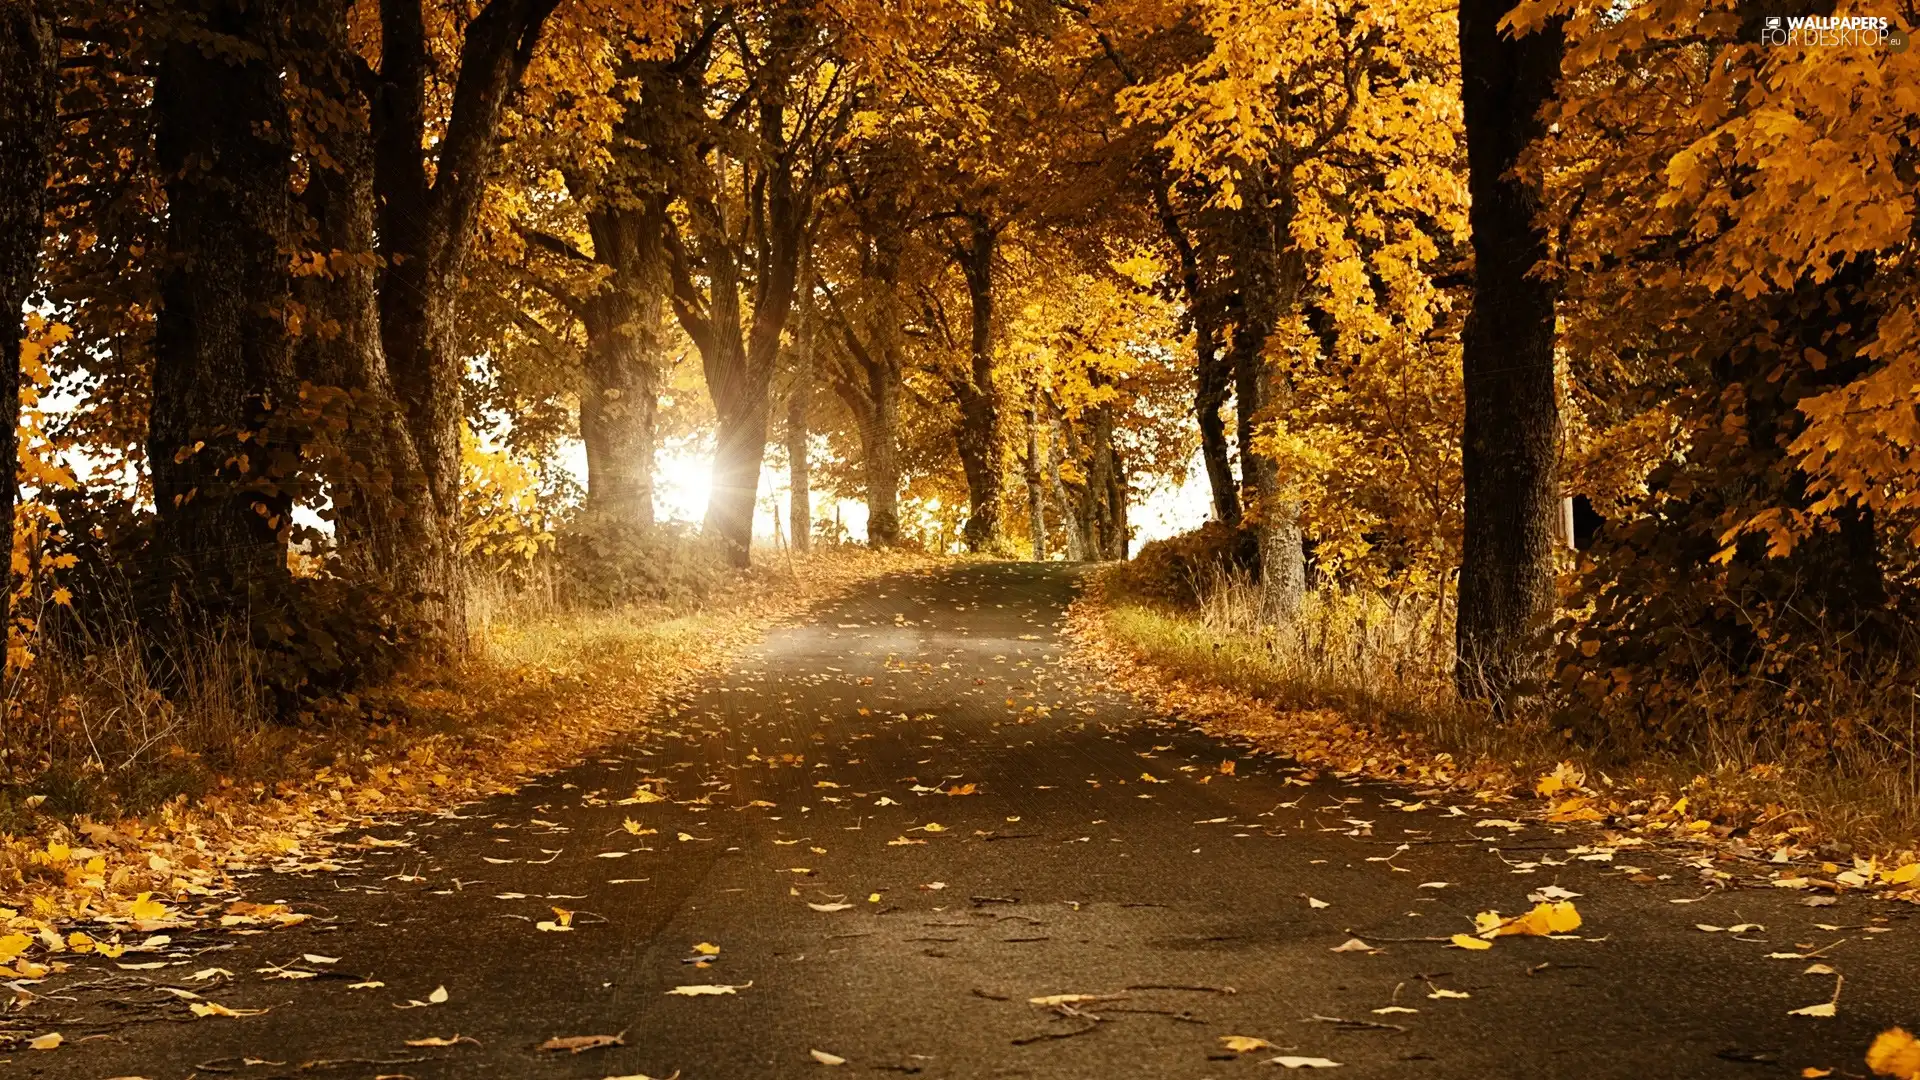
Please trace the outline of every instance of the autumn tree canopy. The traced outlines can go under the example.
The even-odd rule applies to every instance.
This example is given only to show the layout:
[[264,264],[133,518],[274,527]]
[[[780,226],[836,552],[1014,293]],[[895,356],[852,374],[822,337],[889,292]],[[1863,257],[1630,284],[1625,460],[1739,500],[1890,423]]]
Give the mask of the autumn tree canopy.
[[[14,664],[29,665],[42,616],[131,610],[148,629],[237,624],[266,654],[287,706],[464,648],[473,582],[544,587],[601,604],[645,600],[688,585],[687,561],[742,567],[823,540],[1076,560],[1125,560],[1140,549],[1142,505],[1191,479],[1187,527],[1215,520],[1269,625],[1286,624],[1314,592],[1421,595],[1453,619],[1455,682],[1467,699],[1543,703],[1590,732],[1683,737],[1706,684],[1784,704],[1795,730],[1839,738],[1816,672],[1861,672],[1903,686],[1920,670],[1907,624],[1920,505],[1913,299],[1913,53],[1874,45],[1819,52],[1764,41],[1750,10],[1721,0],[1691,9],[1564,0],[1276,3],[1247,0],[763,0],[722,5],[685,0],[10,0],[0,27],[0,279],[13,320],[0,403],[13,410]],[[699,522],[669,520],[667,490],[700,493]]]

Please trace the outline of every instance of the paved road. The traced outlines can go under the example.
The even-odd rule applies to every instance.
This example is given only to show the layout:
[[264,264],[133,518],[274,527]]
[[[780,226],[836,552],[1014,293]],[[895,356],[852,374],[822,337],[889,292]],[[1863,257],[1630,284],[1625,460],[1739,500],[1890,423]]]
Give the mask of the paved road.
[[[1851,898],[1817,909],[1780,890],[1706,891],[1699,867],[1662,853],[1615,852],[1611,863],[1573,855],[1598,834],[1536,825],[1517,831],[1478,823],[1509,811],[1449,807],[1412,791],[1310,778],[1288,761],[1218,742],[1090,685],[1056,636],[1074,578],[1055,566],[982,565],[884,582],[769,639],[604,756],[506,797],[375,831],[388,843],[338,873],[254,878],[254,900],[285,900],[323,919],[261,936],[194,935],[175,943],[175,963],[54,1007],[84,1017],[144,1016],[172,984],[256,1016],[135,1022],[48,1053],[16,1052],[9,1075],[44,1077],[681,1077],[692,1080],[900,1073],[943,1078],[1220,1078],[1273,1073],[1259,1063],[1283,1055],[1340,1061],[1332,1076],[1435,1078],[1681,1078],[1798,1076],[1808,1066],[1859,1076],[1862,1050],[1882,1026],[1920,1021],[1914,924],[1904,909]],[[1572,940],[1507,938],[1474,953],[1423,940],[1467,930],[1476,911],[1522,912],[1549,885],[1575,893],[1585,924]],[[1835,1018],[1789,1017],[1788,1011],[1830,999],[1836,979],[1768,952],[1803,952],[1838,941],[1820,957],[1845,975]],[[625,1045],[570,1053],[537,1049],[548,1038],[622,1033]],[[1224,1036],[1262,1037],[1277,1048],[1234,1054]],[[1695,930],[1694,924],[1765,923],[1739,935]],[[1065,993],[1098,998],[1054,1008],[1029,999]],[[697,985],[736,987],[730,994],[681,996],[670,990]],[[320,973],[313,979],[275,979],[269,965]],[[407,1041],[459,1035],[453,1046],[409,1048]],[[644,786],[667,801],[620,804]],[[1334,951],[1355,935],[1379,951]]]

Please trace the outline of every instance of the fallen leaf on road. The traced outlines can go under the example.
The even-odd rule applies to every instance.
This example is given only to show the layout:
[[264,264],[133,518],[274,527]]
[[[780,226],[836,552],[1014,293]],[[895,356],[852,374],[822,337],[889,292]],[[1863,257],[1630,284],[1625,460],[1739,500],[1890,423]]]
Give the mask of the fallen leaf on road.
[[151,899],[151,893],[141,892],[129,907],[128,914],[136,920],[151,921],[163,920],[169,917],[170,911],[165,904]]
[[1844,976],[1836,974],[1836,981],[1832,997],[1829,1001],[1789,1011],[1788,1016],[1801,1016],[1822,1018],[1835,1016],[1837,1012],[1837,1002],[1844,984]]
[[1484,938],[1507,936],[1546,936],[1569,932],[1581,926],[1581,917],[1571,902],[1539,903],[1526,914],[1510,919],[1502,919],[1497,912],[1483,912],[1475,917],[1477,933]]
[[1478,951],[1492,949],[1492,943],[1488,941],[1465,934],[1455,933],[1450,939],[1451,945],[1464,949]]
[[844,902],[832,903],[814,903],[810,902],[806,905],[813,910],[821,912],[835,912],[853,908],[853,904]]
[[539,1049],[545,1051],[564,1051],[575,1054],[594,1049],[625,1046],[625,1031],[612,1035],[593,1035],[558,1037],[551,1038],[540,1044]]
[[1304,1057],[1284,1055],[1265,1060],[1264,1064],[1275,1065],[1291,1069],[1308,1068],[1325,1068],[1340,1067],[1342,1063],[1321,1057]]
[[736,985],[717,984],[685,985],[677,986],[667,991],[667,995],[688,996],[707,996],[734,995],[737,990],[750,987],[753,983]]
[[1920,1041],[1903,1028],[1895,1027],[1882,1032],[1875,1038],[1866,1055],[1866,1063],[1875,1075],[1893,1077],[1899,1080],[1920,1080]]
[[235,1009],[213,1002],[204,1003],[192,1003],[189,1008],[196,1016],[204,1018],[209,1016],[232,1017],[242,1017],[266,1014],[267,1009]]
[[1031,1004],[1049,1007],[1054,1006],[1116,999],[1117,995],[1063,994],[1028,998]]
[[1359,952],[1371,953],[1380,951],[1357,937],[1352,937],[1338,946],[1334,947],[1329,951],[1340,952]]
[[809,1053],[814,1060],[821,1064],[831,1066],[837,1066],[846,1064],[846,1059],[834,1054],[816,1049],[812,1049]]
[[692,947],[693,951],[701,955],[710,956],[718,955],[721,950],[719,946],[705,942],[701,942],[696,944]]
[[29,1048],[33,1050],[52,1050],[61,1046],[64,1041],[63,1035],[57,1032],[36,1037],[28,1042]]
[[1419,1010],[1414,1008],[1394,1005],[1371,1010],[1374,1014],[1381,1015],[1404,1014],[1416,1014]]
[[1323,909],[1331,906],[1329,902],[1326,902],[1310,896],[1306,897],[1311,909]]
[[449,1037],[430,1037],[413,1040],[406,1040],[405,1045],[418,1048],[449,1047],[465,1042],[472,1042],[477,1044],[479,1042],[471,1037],[456,1034]]
[[1273,1044],[1267,1040],[1261,1038],[1236,1035],[1219,1037],[1226,1049],[1238,1053],[1245,1053],[1257,1050],[1274,1048]]
[[1467,992],[1438,988],[1434,988],[1427,996],[1431,999],[1468,999],[1471,995]]
[[425,1007],[444,1003],[449,1000],[449,995],[444,986],[439,986],[431,993],[426,1001],[411,999],[403,1004],[395,1004],[395,1008],[408,1008]]

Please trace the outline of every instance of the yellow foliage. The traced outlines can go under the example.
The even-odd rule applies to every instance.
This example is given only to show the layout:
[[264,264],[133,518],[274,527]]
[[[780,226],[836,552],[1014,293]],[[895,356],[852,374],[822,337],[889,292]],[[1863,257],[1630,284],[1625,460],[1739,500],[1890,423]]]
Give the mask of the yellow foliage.
[[1866,1064],[1876,1075],[1896,1078],[1896,1080],[1920,1080],[1920,1041],[1904,1029],[1896,1027],[1878,1034],[1866,1055]]

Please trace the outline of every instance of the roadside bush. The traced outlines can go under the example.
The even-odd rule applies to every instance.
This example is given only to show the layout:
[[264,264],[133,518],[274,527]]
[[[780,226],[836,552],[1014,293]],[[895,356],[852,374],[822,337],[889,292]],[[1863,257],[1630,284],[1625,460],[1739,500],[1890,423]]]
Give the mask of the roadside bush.
[[689,528],[663,525],[640,530],[583,512],[557,532],[552,559],[555,600],[564,608],[592,610],[637,606],[685,607],[707,600],[729,577],[729,568],[711,547]]
[[1197,530],[1144,545],[1136,556],[1115,570],[1112,585],[1128,596],[1166,604],[1182,609],[1196,609],[1221,579],[1256,575],[1258,562],[1258,541],[1252,530],[1211,520]]

